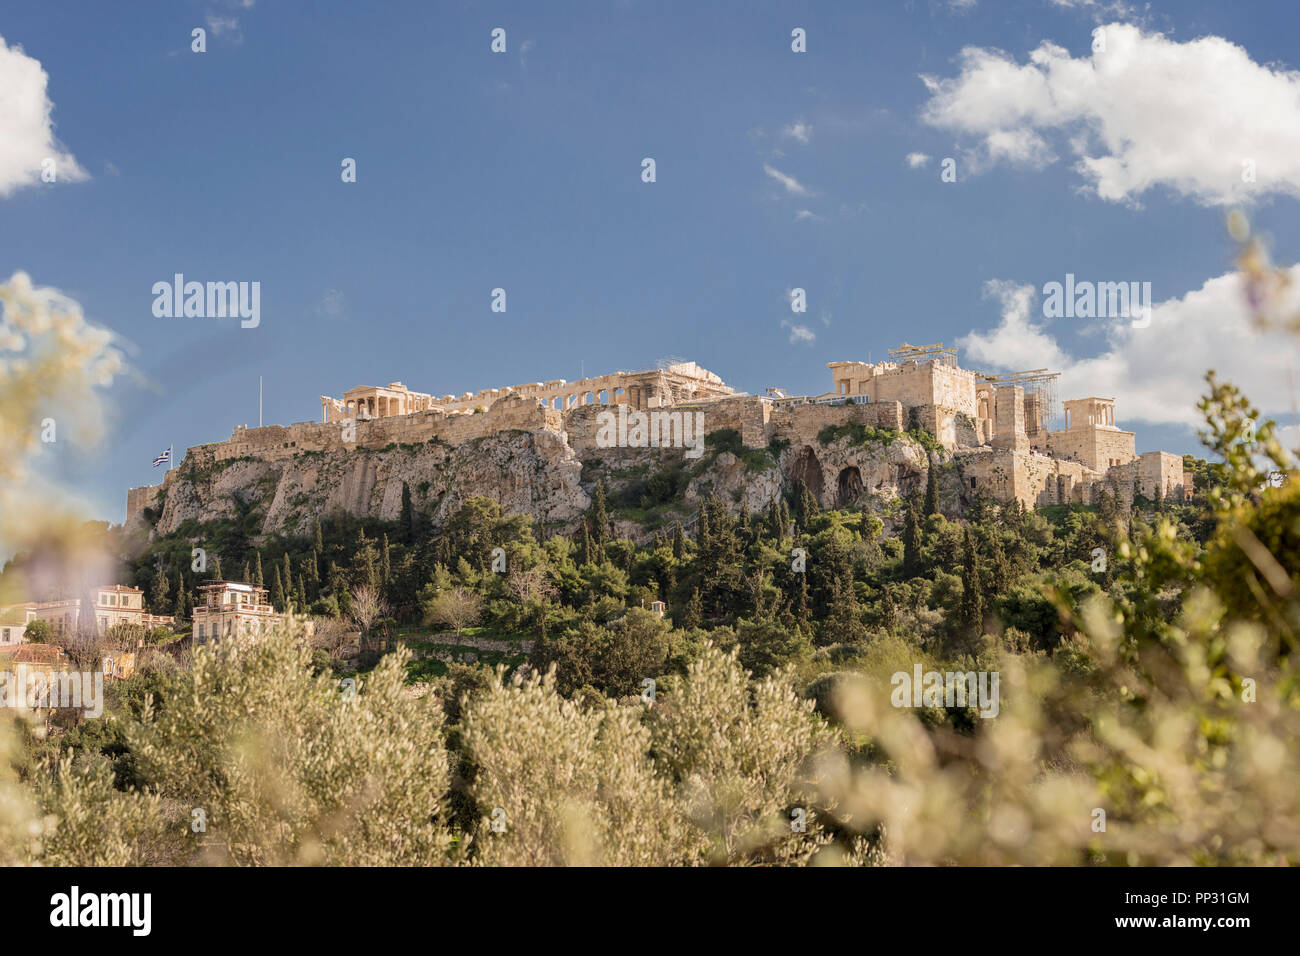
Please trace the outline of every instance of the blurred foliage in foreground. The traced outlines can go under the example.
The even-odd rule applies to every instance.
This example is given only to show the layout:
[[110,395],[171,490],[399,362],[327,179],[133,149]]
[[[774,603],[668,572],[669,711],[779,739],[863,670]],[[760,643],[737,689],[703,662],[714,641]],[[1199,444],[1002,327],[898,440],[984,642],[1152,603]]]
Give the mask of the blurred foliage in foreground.
[[[633,694],[611,699],[567,668],[525,678],[458,666],[434,684],[407,685],[404,649],[383,657],[370,673],[339,682],[292,630],[197,649],[183,669],[162,655],[117,688],[110,716],[61,728],[57,747],[41,741],[47,727],[0,716],[0,862],[58,865],[179,864],[563,865],[1286,864],[1300,863],[1300,693],[1294,649],[1300,621],[1300,487],[1293,456],[1239,392],[1209,375],[1204,441],[1222,459],[1201,546],[1158,511],[1150,526],[1108,512],[1096,532],[1119,551],[1114,579],[1087,588],[1043,585],[1060,643],[1043,648],[1012,624],[993,637],[981,633],[985,610],[969,599],[982,575],[969,524],[959,538],[934,514],[923,532],[912,515],[900,560],[919,569],[947,542],[964,575],[934,574],[957,613],[943,629],[953,669],[997,671],[1002,703],[997,717],[891,707],[890,673],[932,663],[903,619],[929,614],[920,604],[896,606],[887,587],[875,602],[878,632],[838,651],[854,665],[821,673],[809,686],[796,675],[807,654],[791,651],[756,587],[755,616],[660,648],[678,663],[659,672],[652,703]],[[654,622],[634,608],[613,637],[577,631],[564,646],[596,671],[610,653],[637,658],[621,637],[659,640]],[[848,634],[862,626],[853,596],[836,583],[827,618]],[[1005,577],[996,548],[985,574]]]

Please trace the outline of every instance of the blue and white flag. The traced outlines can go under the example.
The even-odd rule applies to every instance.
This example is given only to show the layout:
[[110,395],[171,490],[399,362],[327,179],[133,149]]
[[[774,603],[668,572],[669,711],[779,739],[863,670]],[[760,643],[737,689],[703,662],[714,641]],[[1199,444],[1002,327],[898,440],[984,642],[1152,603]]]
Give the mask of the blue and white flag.
[[168,463],[170,462],[171,452],[171,446],[168,449],[163,451],[160,455],[153,460],[153,464],[155,467],[161,464]]

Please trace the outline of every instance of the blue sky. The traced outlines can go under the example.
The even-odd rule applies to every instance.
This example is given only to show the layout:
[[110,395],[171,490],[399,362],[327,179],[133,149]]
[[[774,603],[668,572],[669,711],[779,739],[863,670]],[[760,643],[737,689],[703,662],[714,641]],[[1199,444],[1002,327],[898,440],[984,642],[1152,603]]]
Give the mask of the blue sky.
[[[826,361],[882,359],[899,341],[954,343],[973,333],[970,366],[998,370],[998,343],[1015,343],[1002,369],[1032,367],[1037,349],[1069,366],[1070,394],[1119,394],[1118,423],[1138,431],[1138,450],[1196,451],[1183,382],[1199,383],[1207,354],[1291,421],[1290,346],[1262,372],[1247,366],[1252,341],[1238,318],[1205,319],[1227,293],[1206,283],[1234,268],[1223,214],[1236,200],[1217,191],[1223,156],[1200,161],[1195,147],[1264,102],[1269,110],[1226,153],[1260,157],[1260,187],[1244,200],[1280,264],[1300,260],[1292,142],[1253,141],[1261,128],[1300,128],[1294,4],[989,2],[829,3],[325,3],[237,2],[11,3],[0,12],[0,38],[44,69],[57,142],[82,173],[0,194],[0,281],[18,270],[77,299],[91,320],[116,332],[133,371],[107,392],[113,407],[103,445],[91,455],[58,446],[41,467],[87,497],[96,518],[121,521],[126,488],[160,480],[150,461],[159,451],[228,438],[234,424],[256,424],[259,374],[267,424],[319,419],[319,395],[395,380],[434,395],[651,365],[668,355],[693,359],[749,393],[774,385],[812,394],[830,390]],[[1151,281],[1155,301],[1177,300],[1145,338],[1092,321],[1051,319],[1013,290],[1061,280],[1068,271],[1082,279]],[[189,279],[261,282],[261,324],[153,316],[151,286],[180,271]],[[1097,65],[1092,30],[1130,24],[1135,34],[1107,33],[1135,64],[1105,91],[1063,69],[1041,102],[1030,55],[1050,41],[1060,66]],[[1128,178],[1081,172],[1081,160],[1119,152]],[[1179,108],[1210,117],[1200,132],[1174,127]],[[1006,63],[1020,70],[1012,96],[996,81]],[[807,290],[807,314],[790,313],[789,289]],[[190,29],[207,28],[207,53],[190,52]],[[508,312],[489,311],[492,288],[507,289]],[[357,183],[340,182],[342,158],[357,159]],[[807,30],[807,53],[791,52],[792,28]],[[507,53],[489,51],[494,27],[506,29]],[[641,182],[642,158],[656,159],[657,182]],[[940,161],[955,158],[957,182],[941,182]],[[1057,106],[1078,96],[1086,105],[1063,117]],[[1213,68],[1213,84],[1188,83]],[[1227,43],[1242,53],[1224,66]]]

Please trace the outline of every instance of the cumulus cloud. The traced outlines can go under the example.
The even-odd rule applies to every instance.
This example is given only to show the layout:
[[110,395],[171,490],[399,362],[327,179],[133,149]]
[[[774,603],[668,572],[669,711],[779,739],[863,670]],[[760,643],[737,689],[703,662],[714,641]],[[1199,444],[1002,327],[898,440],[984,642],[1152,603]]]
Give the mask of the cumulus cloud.
[[[1040,169],[1057,161],[1059,149],[1075,156],[1074,171],[1104,200],[1132,202],[1157,185],[1207,205],[1231,204],[1274,194],[1300,195],[1300,72],[1257,64],[1243,48],[1215,35],[1180,43],[1132,25],[1112,23],[1095,31],[1100,43],[1087,55],[1076,58],[1060,46],[1044,41],[1023,64],[1000,50],[971,47],[962,50],[960,75],[952,78],[921,77],[932,95],[921,112],[925,123],[977,141],[965,154],[966,169],[975,174],[1000,162]],[[1254,181],[1246,181],[1249,162]]]
[[207,27],[214,37],[220,37],[229,34],[237,41],[242,39],[242,34],[239,29],[239,22],[237,17],[226,17],[209,14],[206,18]]
[[788,328],[790,332],[789,340],[791,344],[813,344],[816,339],[816,333],[805,325],[794,323],[788,320],[783,320],[781,323],[782,328]]
[[810,143],[812,129],[811,125],[800,121],[795,122],[783,128],[782,133],[786,138],[793,138],[804,144]]
[[[1130,320],[1056,319],[1052,323],[1098,323],[1106,342],[1100,355],[1076,359],[1061,348],[1043,316],[1036,287],[998,279],[987,284],[985,293],[1001,302],[1001,322],[992,330],[972,332],[957,341],[970,365],[998,371],[1048,367],[1063,372],[1058,391],[1061,399],[1094,395],[1116,398],[1118,420],[1190,426],[1202,424],[1196,404],[1205,391],[1204,370],[1214,369],[1222,379],[1234,381],[1265,414],[1289,416],[1299,397],[1300,378],[1295,338],[1282,333],[1256,330],[1245,306],[1241,275],[1233,272],[1210,279],[1197,289],[1153,305],[1149,327],[1135,328]],[[1300,264],[1289,269],[1292,281],[1289,307],[1300,308]]]
[[926,165],[930,160],[930,156],[924,153],[917,152],[907,154],[906,159],[907,165],[913,169],[917,169]]
[[23,187],[40,183],[44,169],[53,170],[55,181],[74,181],[87,179],[88,175],[71,154],[63,149],[55,137],[52,119],[53,104],[47,94],[48,76],[37,60],[26,55],[20,46],[9,47],[0,36],[0,196],[6,196]]
[[763,168],[766,174],[781,184],[787,192],[794,195],[803,196],[809,195],[808,189],[792,177],[769,165],[765,164]]

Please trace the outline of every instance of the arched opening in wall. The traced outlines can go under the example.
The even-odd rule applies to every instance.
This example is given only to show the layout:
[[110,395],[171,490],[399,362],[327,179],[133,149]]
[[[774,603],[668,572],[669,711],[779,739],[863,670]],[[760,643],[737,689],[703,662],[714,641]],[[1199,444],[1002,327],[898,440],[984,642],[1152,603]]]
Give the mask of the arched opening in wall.
[[798,481],[803,481],[815,498],[820,502],[824,486],[823,471],[814,451],[810,446],[803,446],[795,458],[791,468],[790,476],[792,483],[797,486]]
[[619,387],[614,390],[614,404],[622,404],[626,403],[627,395],[626,389],[622,387]]
[[609,394],[607,389],[596,392],[597,404],[608,405],[609,403]]
[[593,404],[595,400],[595,395],[589,391],[582,395],[582,404],[586,405]]
[[856,466],[847,466],[841,470],[837,482],[837,507],[844,508],[854,503],[861,495],[863,491],[863,483],[860,471]]

